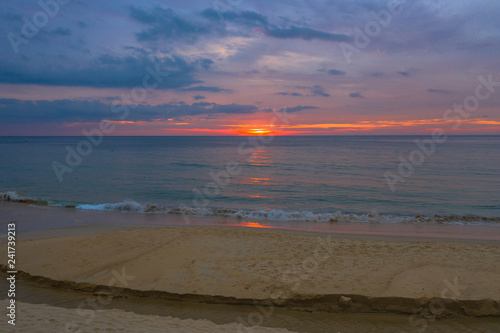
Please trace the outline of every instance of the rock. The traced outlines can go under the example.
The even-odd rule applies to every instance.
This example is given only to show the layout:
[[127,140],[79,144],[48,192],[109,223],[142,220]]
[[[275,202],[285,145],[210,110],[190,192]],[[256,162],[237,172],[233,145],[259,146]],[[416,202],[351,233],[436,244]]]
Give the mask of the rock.
[[344,307],[350,307],[348,306],[352,305],[352,301],[350,297],[342,296],[341,295],[338,302],[339,306]]

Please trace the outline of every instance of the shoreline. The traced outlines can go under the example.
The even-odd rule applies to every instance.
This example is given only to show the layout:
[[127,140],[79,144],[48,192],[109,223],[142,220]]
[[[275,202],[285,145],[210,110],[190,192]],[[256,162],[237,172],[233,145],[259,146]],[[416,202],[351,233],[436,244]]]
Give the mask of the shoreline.
[[[0,227],[12,221],[17,221],[21,239],[29,239],[48,238],[100,233],[111,231],[163,227],[180,227],[207,226],[252,229],[263,229],[276,232],[303,235],[330,235],[337,238],[341,238],[385,240],[404,240],[423,241],[427,240],[440,241],[471,242],[489,244],[500,244],[500,226],[476,225],[389,223],[340,223],[304,221],[268,221],[207,216],[190,216],[188,225],[181,215],[171,214],[156,214],[114,211],[89,211],[47,206],[34,206],[23,203],[0,201]],[[0,235],[6,231],[1,228]]]

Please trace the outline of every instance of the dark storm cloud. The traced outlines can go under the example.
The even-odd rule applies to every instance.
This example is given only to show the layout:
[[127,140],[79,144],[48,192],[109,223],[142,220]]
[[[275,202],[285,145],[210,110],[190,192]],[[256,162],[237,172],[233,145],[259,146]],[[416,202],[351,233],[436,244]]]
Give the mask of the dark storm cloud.
[[333,70],[328,70],[327,74],[334,76],[342,76],[346,74],[344,71],[343,71],[332,69]]
[[194,101],[195,100],[199,100],[206,99],[206,97],[201,95],[197,95],[193,96]]
[[451,94],[451,91],[443,89],[434,89],[430,88],[432,89],[428,89],[426,90],[430,93],[433,93],[449,95]]
[[349,97],[354,98],[363,98],[364,96],[359,92],[353,92],[355,93],[351,93],[350,92]]
[[165,9],[158,7],[156,7],[148,11],[138,8],[132,6],[130,9],[130,17],[148,27],[146,29],[136,34],[138,41],[155,41],[161,38],[166,39],[188,38],[191,42],[195,40],[201,35],[210,32],[207,28],[198,25],[178,16],[171,8]]
[[[0,123],[5,124],[67,123],[82,122],[98,122],[102,120],[123,120],[118,117],[124,114],[120,112],[113,112],[114,108],[110,105],[99,101],[62,100],[49,101],[43,100],[31,101],[12,99],[0,99]],[[253,105],[230,104],[226,105],[204,102],[196,102],[191,105],[184,103],[155,105],[129,105],[130,112],[126,119],[128,121],[143,121],[164,120],[168,118],[190,115],[231,114],[250,114],[258,112],[272,112],[271,109],[263,110]],[[317,108],[313,106],[299,106],[287,108],[287,112],[298,112],[304,110]]]
[[188,91],[193,91],[212,92],[217,93],[219,92],[223,92],[228,93],[233,91],[230,89],[226,89],[217,87],[207,86],[197,86],[193,87],[180,89],[177,90],[185,92]]
[[25,63],[0,61],[0,82],[4,83],[64,86],[111,87],[134,87],[142,84],[144,77],[151,73],[146,68],[150,68],[161,73],[162,81],[157,89],[164,89],[179,88],[203,82],[195,79],[197,63],[189,63],[177,56],[160,59],[156,58],[151,60],[145,56],[134,57],[130,56],[121,57],[110,55],[103,55],[86,63],[75,66],[71,64],[58,61],[53,63],[42,66],[33,62]]

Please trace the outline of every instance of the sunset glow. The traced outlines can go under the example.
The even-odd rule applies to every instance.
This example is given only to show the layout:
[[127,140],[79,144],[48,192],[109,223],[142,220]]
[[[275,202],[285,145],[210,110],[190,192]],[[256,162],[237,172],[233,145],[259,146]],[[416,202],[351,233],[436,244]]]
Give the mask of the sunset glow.
[[[450,332],[455,331],[500,332],[500,75],[500,0],[193,0],[187,1],[141,0],[72,1],[66,0],[3,0],[0,13],[0,225],[8,246],[4,246],[4,307],[6,327],[17,325],[11,332],[61,332],[63,328],[89,332],[235,332],[251,330],[262,332],[401,332],[405,331]],[[79,289],[109,296],[108,303],[94,306]],[[121,298],[138,295],[141,302]]]
[[[65,15],[59,15],[27,43],[13,44],[9,38],[3,38],[0,78],[0,135],[79,135],[97,128],[103,120],[113,126],[105,135],[186,136],[380,135],[427,135],[439,127],[453,134],[500,134],[500,102],[497,49],[498,43],[495,15],[483,15],[498,6],[484,2],[448,2],[440,6],[424,2],[412,2],[372,39],[366,48],[356,48],[353,27],[365,27],[372,14],[386,8],[378,1],[369,6],[356,2],[344,7],[337,0],[312,6],[306,2],[241,2],[235,8],[215,9],[200,1],[161,3],[133,0],[126,4],[112,0],[106,5],[70,4]],[[22,33],[23,25],[16,17],[31,17],[40,8],[33,2],[10,2],[0,23],[6,32]],[[445,36],[436,38],[436,31],[442,31],[441,21],[460,26],[472,16],[482,17],[473,25],[449,31]],[[351,55],[345,53],[346,44],[355,49]],[[454,8],[453,16],[443,8]]]
[[273,133],[273,131],[264,129],[254,128],[255,129],[250,129],[242,132],[243,134],[252,135],[268,135],[272,133]]

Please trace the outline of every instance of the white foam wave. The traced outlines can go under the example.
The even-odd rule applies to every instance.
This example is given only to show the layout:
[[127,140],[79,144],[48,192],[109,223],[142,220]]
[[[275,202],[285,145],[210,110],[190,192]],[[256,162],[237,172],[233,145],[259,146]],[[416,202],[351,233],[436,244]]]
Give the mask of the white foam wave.
[[[243,219],[262,220],[289,221],[303,221],[337,223],[423,223],[464,224],[500,225],[500,217],[494,217],[490,218],[475,216],[440,216],[436,215],[432,216],[398,216],[373,213],[365,214],[347,214],[340,211],[332,213],[319,213],[308,211],[286,211],[278,209],[262,210],[252,210],[190,207],[183,205],[176,207],[171,207],[150,203],[142,204],[132,200],[127,200],[117,203],[86,204],[62,203],[48,203],[52,206],[74,208],[84,210],[100,210],[158,214],[172,214],[198,216],[214,216]],[[48,205],[46,201],[31,198],[14,191],[0,192],[0,201],[9,201],[33,204],[37,204]]]
[[0,192],[0,200],[3,201],[21,202],[26,203],[41,203],[39,200],[31,198],[32,197],[25,196],[14,191],[9,191],[5,192]]
[[119,211],[140,212],[144,212],[144,206],[132,200],[125,200],[124,202],[118,203],[91,204],[82,204],[76,205],[76,209],[89,210],[114,210]]
[[77,209],[90,210],[109,210],[129,212],[161,214],[172,214],[198,216],[213,216],[235,218],[245,218],[255,220],[300,221],[339,223],[433,223],[456,224],[498,224],[500,222],[500,218],[489,218],[474,216],[404,216],[385,215],[373,213],[363,214],[346,214],[339,211],[332,213],[317,213],[309,211],[286,211],[277,209],[265,210],[249,210],[233,209],[211,208],[198,208],[185,206],[173,207],[163,206],[149,203],[145,204],[141,204],[132,200],[126,200],[120,203],[90,204],[81,204],[76,206]]

